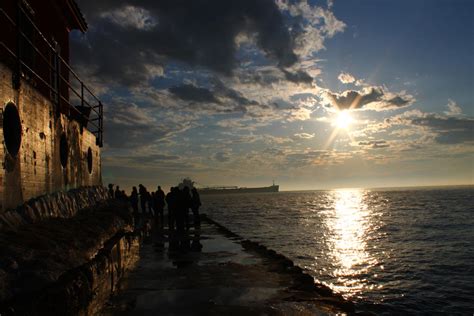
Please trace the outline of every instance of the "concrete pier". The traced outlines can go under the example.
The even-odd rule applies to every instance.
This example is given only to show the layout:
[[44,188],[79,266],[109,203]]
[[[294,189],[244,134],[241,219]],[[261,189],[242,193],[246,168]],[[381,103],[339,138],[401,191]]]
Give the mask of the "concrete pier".
[[170,249],[170,241],[167,230],[160,230],[146,240],[141,249],[138,264],[122,281],[116,294],[109,300],[101,314],[107,315],[286,315],[354,314],[354,305],[322,285],[315,284],[313,278],[294,265],[289,259],[259,244],[244,240],[217,223],[205,217],[200,231],[191,229],[184,242],[185,249]]

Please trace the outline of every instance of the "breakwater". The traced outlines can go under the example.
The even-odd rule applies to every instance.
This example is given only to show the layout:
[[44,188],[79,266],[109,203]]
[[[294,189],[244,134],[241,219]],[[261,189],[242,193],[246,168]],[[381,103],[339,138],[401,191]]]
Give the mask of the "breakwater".
[[217,227],[218,231],[226,237],[234,239],[242,246],[245,251],[254,252],[266,259],[269,266],[270,271],[289,276],[290,283],[288,284],[290,289],[295,290],[294,300],[311,303],[325,311],[337,313],[342,312],[350,314],[356,314],[356,309],[354,303],[345,299],[339,294],[334,292],[328,286],[315,282],[314,278],[305,272],[290,259],[284,255],[266,247],[265,245],[243,238],[239,235],[204,214],[203,220]]

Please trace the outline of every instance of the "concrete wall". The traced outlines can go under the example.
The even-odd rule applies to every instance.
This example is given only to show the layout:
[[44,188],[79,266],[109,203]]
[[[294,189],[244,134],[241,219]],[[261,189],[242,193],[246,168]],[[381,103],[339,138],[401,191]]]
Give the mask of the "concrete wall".
[[[19,91],[12,88],[12,72],[8,67],[0,63],[0,107],[2,115],[0,122],[0,139],[3,143],[0,147],[0,159],[2,166],[0,173],[0,212],[13,208],[33,197],[53,192],[66,190],[83,186],[101,185],[101,172],[100,149],[96,144],[96,137],[85,128],[81,129],[79,122],[69,120],[64,114],[57,115],[53,104],[29,83],[23,80]],[[22,140],[18,154],[14,157],[8,153],[4,140],[3,119],[3,110],[9,102],[13,103],[19,111],[22,127]],[[68,142],[68,160],[65,167],[61,166],[60,153],[60,140],[63,133],[65,134]],[[89,147],[92,152],[92,173],[88,172],[87,155]]]
[[[69,199],[56,192],[57,197],[49,197],[51,204],[55,200],[62,205],[66,213],[50,220],[33,221],[27,225],[22,225],[13,229],[0,230],[0,315],[96,315],[112,293],[117,290],[119,281],[126,272],[134,267],[139,257],[139,248],[144,234],[143,230],[134,231],[133,219],[128,202],[108,198],[104,187],[74,189],[68,192],[73,201],[83,206],[91,204],[98,200],[103,200],[87,208],[79,210],[72,218],[67,213],[75,213]],[[50,204],[44,200],[42,204]]]

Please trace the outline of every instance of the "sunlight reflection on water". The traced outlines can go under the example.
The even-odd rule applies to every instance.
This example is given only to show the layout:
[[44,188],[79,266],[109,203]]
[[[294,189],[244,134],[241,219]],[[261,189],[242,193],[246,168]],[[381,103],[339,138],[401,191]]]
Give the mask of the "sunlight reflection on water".
[[440,314],[469,314],[472,310],[472,292],[474,281],[472,265],[474,232],[474,188],[452,188],[454,189],[384,190],[357,189],[297,192],[281,192],[277,194],[242,194],[202,197],[204,212],[242,236],[257,241],[289,257],[299,266],[307,270],[317,281],[325,284],[349,299],[356,301],[360,309],[380,314]]
[[343,189],[332,191],[334,203],[333,209],[326,213],[325,224],[329,232],[330,236],[327,240],[327,249],[331,249],[329,255],[333,260],[334,266],[333,276],[338,280],[337,284],[330,284],[337,291],[353,295],[367,287],[367,280],[360,275],[368,272],[369,267],[377,263],[376,259],[371,257],[367,250],[368,236],[371,225],[370,221],[374,220],[371,216],[371,212],[364,202],[364,191],[359,189]]

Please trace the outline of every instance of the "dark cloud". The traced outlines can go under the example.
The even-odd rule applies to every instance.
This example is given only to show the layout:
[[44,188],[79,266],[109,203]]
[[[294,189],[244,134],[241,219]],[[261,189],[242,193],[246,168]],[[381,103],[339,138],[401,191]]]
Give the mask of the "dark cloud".
[[287,80],[298,84],[303,84],[311,86],[313,79],[309,74],[305,72],[300,70],[296,72],[293,73],[286,70],[282,70]]
[[390,146],[385,140],[371,140],[369,141],[362,141],[358,143],[359,146],[368,147],[373,149],[386,148]]
[[215,80],[214,85],[214,89],[218,95],[222,96],[221,97],[235,101],[237,104],[242,105],[258,105],[266,108],[266,106],[262,105],[257,102],[253,100],[250,100],[246,98],[239,92],[224,85],[221,81],[217,80]]
[[137,84],[149,78],[155,70],[150,69],[150,65],[161,65],[168,59],[180,60],[190,65],[202,66],[223,74],[230,75],[237,64],[235,39],[238,34],[245,33],[255,36],[258,47],[270,58],[276,61],[280,67],[288,67],[295,63],[297,58],[293,51],[294,45],[281,13],[273,0],[242,0],[229,2],[220,0],[162,0],[158,1],[148,0],[132,0],[101,1],[83,0],[78,2],[91,26],[88,35],[80,41],[77,37],[72,43],[71,52],[77,63],[93,67],[97,75],[127,85]]
[[[199,87],[189,84],[173,87],[168,89],[171,94],[182,100],[190,102],[194,108],[200,108],[209,111],[213,111],[218,113],[227,112],[239,112],[246,113],[247,109],[246,106],[257,106],[263,108],[268,108],[268,106],[259,104],[258,102],[245,98],[241,93],[224,85],[220,80],[214,81],[213,89],[211,90],[207,88]],[[195,104],[197,103],[202,105]]]
[[178,132],[183,131],[192,126],[184,120],[180,121],[174,121],[170,119],[157,119],[148,112],[134,104],[127,104],[116,101],[113,107],[106,109],[105,116],[105,129],[107,132],[105,136],[105,145],[111,148],[125,148],[132,149],[150,146],[159,141],[163,141]]
[[226,162],[230,160],[228,153],[224,152],[218,152],[213,155],[214,160],[218,161],[219,162]]
[[437,142],[445,144],[454,144],[468,142],[474,142],[474,119],[466,118],[445,117],[432,114],[423,117],[413,118],[410,120],[411,124],[418,126],[424,126],[437,133],[436,140]]
[[413,104],[414,98],[408,95],[395,95],[391,93],[388,93],[379,87],[367,87],[360,91],[348,90],[339,94],[337,93],[327,92],[326,95],[330,105],[340,110],[351,109],[369,108],[376,110],[383,110],[403,107]]
[[221,103],[214,95],[214,93],[207,89],[194,86],[195,85],[186,84],[184,85],[178,86],[170,88],[169,91],[174,95],[183,100],[188,101],[198,102],[213,103]]

